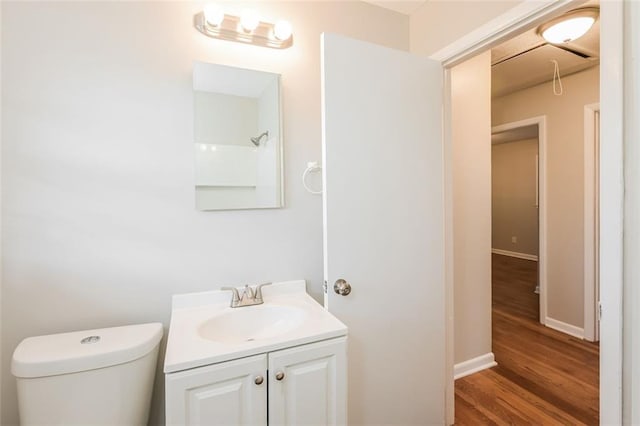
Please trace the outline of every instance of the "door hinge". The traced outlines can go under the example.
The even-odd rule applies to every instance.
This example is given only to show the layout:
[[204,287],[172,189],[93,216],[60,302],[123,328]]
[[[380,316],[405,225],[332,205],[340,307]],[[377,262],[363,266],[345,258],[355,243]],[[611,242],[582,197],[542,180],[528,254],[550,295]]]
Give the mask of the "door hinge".
[[328,290],[328,285],[327,280],[324,280],[323,285],[323,290],[324,294],[327,294]]
[[602,317],[602,304],[599,300],[598,305],[598,320],[600,321]]

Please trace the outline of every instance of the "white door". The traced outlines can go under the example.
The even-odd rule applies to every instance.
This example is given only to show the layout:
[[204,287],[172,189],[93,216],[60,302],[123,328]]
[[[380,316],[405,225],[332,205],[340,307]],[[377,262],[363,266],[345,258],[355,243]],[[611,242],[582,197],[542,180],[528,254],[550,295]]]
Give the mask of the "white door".
[[269,353],[269,426],[338,425],[346,425],[346,338],[340,338]]
[[166,425],[208,426],[223,425],[267,425],[267,355],[260,355],[166,375]]
[[[438,62],[398,51],[332,34],[324,34],[322,44],[324,224],[325,238],[325,279],[328,285],[326,300],[329,310],[349,327],[348,370],[348,417],[351,425],[373,425],[443,424],[445,420],[444,205],[442,133],[442,69]],[[335,294],[333,286],[340,278],[350,284],[352,291],[346,296]]]

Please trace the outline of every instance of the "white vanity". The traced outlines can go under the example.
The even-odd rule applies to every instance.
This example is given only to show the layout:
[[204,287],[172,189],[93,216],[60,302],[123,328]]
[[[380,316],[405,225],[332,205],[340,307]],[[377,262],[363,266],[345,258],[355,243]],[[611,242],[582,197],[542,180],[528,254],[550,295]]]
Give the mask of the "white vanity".
[[347,422],[347,362],[346,358],[347,328],[307,294],[304,281],[289,281],[270,285],[262,289],[264,304],[231,308],[232,295],[231,291],[216,291],[173,296],[172,315],[164,367],[166,382],[166,423],[186,425],[341,425]]

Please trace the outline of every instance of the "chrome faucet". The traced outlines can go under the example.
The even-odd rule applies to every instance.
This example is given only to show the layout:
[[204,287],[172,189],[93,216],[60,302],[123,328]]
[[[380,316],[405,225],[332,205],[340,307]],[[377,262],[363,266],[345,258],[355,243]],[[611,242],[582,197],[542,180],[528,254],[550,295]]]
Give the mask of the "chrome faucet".
[[258,285],[254,288],[249,287],[249,285],[245,285],[244,290],[241,296],[237,288],[233,287],[221,287],[220,290],[227,290],[232,291],[232,298],[230,303],[230,307],[233,308],[249,306],[258,305],[263,303],[262,287],[273,284],[271,283],[265,283]]

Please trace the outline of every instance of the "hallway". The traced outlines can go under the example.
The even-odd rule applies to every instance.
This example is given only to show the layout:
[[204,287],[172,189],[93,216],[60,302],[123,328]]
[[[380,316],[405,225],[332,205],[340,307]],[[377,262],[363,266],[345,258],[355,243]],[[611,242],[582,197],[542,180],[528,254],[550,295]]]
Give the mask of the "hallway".
[[493,350],[498,366],[460,379],[455,382],[456,425],[552,424],[579,424],[598,425],[599,387],[599,344],[587,342],[542,326],[538,321],[538,296],[533,292],[537,278],[537,262],[492,254],[492,318]]

